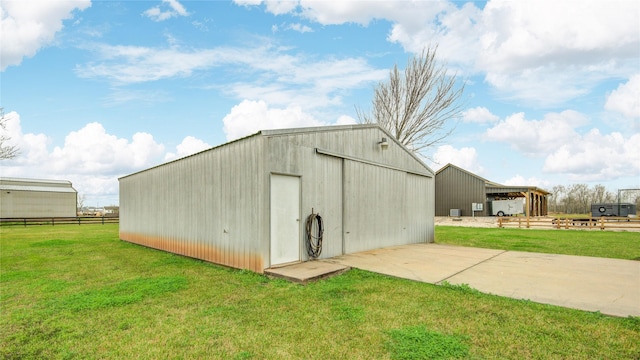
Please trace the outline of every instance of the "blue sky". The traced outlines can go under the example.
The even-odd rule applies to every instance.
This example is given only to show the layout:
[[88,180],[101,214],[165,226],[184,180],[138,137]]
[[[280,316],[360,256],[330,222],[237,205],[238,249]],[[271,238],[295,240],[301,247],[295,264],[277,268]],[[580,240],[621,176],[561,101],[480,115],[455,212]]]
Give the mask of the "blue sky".
[[20,157],[0,163],[2,176],[70,180],[89,206],[118,204],[118,177],[265,129],[356,123],[356,108],[369,109],[375,85],[386,78],[395,63],[402,69],[413,55],[428,46],[438,46],[438,59],[465,84],[465,108],[452,136],[422,154],[434,171],[450,162],[493,181],[509,185],[530,185],[545,188],[576,183],[602,184],[615,193],[620,188],[640,188],[640,6],[634,1],[502,1],[474,2],[422,1],[177,1],[2,0],[0,102],[8,121],[4,132],[21,151]]

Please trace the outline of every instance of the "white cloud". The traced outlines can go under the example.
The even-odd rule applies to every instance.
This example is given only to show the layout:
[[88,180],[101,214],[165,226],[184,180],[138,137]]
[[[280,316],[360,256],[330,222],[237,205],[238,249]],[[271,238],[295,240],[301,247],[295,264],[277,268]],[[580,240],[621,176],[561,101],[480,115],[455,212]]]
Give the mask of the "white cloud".
[[7,115],[7,135],[11,137],[11,143],[18,146],[20,154],[17,158],[3,161],[1,169],[1,176],[47,179],[64,179],[72,181],[77,190],[92,197],[107,197],[109,203],[117,203],[118,177],[156,165],[163,160],[164,146],[155,142],[150,134],[141,132],[134,134],[130,140],[108,134],[100,123],[89,123],[79,130],[70,132],[65,138],[64,145],[54,147],[51,151],[47,148],[53,140],[43,134],[23,133],[20,123],[20,115],[10,111]]
[[99,61],[76,66],[76,73],[82,78],[105,78],[117,84],[127,84],[154,81],[167,78],[189,76],[195,70],[206,69],[217,65],[225,58],[225,54],[214,50],[206,50],[186,52],[181,52],[173,48],[161,49],[133,46],[121,46],[99,45],[93,49],[99,57]]
[[262,100],[258,101],[244,100],[241,103],[233,107],[230,112],[223,118],[224,130],[227,140],[230,141],[250,135],[262,130],[292,128],[321,126],[332,125],[350,125],[358,123],[355,119],[346,115],[341,115],[332,123],[318,120],[298,106],[292,105],[282,108],[271,107],[268,103]]
[[401,20],[394,24],[389,40],[402,44],[407,50],[418,52],[427,44],[440,44],[439,56],[454,66],[463,66],[469,72],[484,73],[486,81],[508,98],[519,99],[543,105],[553,105],[585,94],[604,80],[613,76],[623,76],[637,71],[638,51],[640,35],[636,26],[640,20],[637,4],[631,1],[585,1],[578,4],[569,1],[532,3],[513,1],[489,1],[482,10],[469,3],[460,8],[450,7],[435,16],[424,16],[423,27],[412,30]]
[[286,28],[286,29],[291,30],[302,33],[311,32],[313,32],[313,29],[305,25],[299,24],[300,23],[297,23],[293,24],[289,24]]
[[424,19],[434,17],[446,9],[452,7],[451,3],[443,1],[367,1],[351,0],[336,2],[324,1],[302,0],[300,4],[300,14],[306,18],[324,25],[332,25],[348,23],[355,23],[366,26],[372,21],[378,19],[385,19],[397,23],[401,22],[411,30],[416,31],[424,26]]
[[499,183],[509,186],[534,186],[544,188],[550,187],[552,184],[550,181],[541,179],[534,177],[525,178],[519,174],[502,182]]
[[[463,4],[445,1],[370,1],[346,0],[338,2],[302,0],[287,2],[275,12],[273,2],[266,1],[266,10],[275,14],[290,13],[324,25],[356,23],[366,26],[373,20],[388,20],[391,24],[388,40],[402,45],[406,50],[416,53],[429,45],[439,44],[438,55],[452,67],[462,69],[464,73],[485,73],[485,80],[505,97],[546,106],[554,105],[586,94],[604,81],[613,77],[630,77],[637,69],[640,34],[637,27],[640,17],[636,2],[627,0],[611,1],[586,0],[578,3],[571,1],[549,2],[536,2],[497,0],[488,1],[482,9],[471,3]],[[261,1],[242,1],[245,6],[263,4]]]
[[100,58],[97,62],[78,66],[75,72],[82,78],[105,78],[118,85],[155,81],[168,78],[188,76],[195,71],[207,70],[226,65],[243,66],[245,71],[237,74],[240,81],[223,86],[213,86],[239,99],[264,100],[273,105],[287,106],[292,104],[305,107],[305,109],[342,104],[342,93],[382,79],[388,75],[388,70],[379,70],[374,68],[361,58],[326,58],[319,60],[302,56],[292,56],[267,44],[263,47],[251,48],[227,48],[199,49],[186,51],[175,47],[158,49],[144,47],[99,45],[94,48]]
[[607,110],[618,112],[628,118],[640,118],[640,74],[635,74],[629,79],[627,83],[619,85],[617,89],[611,92],[607,98],[605,106]]
[[134,134],[131,141],[108,134],[100,123],[94,122],[86,125],[80,130],[71,132],[67,135],[63,146],[54,148],[50,155],[54,171],[59,172],[73,170],[74,173],[87,174],[122,174],[126,172],[139,170],[157,163],[164,152],[164,146],[155,142],[151,134],[140,132]]
[[192,136],[186,136],[180,144],[176,146],[176,153],[167,153],[164,158],[165,161],[169,161],[191,155],[204,150],[212,147],[205,142]]
[[0,62],[0,70],[4,71],[8,66],[20,64],[25,56],[33,57],[40,48],[49,44],[53,41],[55,34],[63,28],[63,20],[72,18],[74,9],[83,10],[91,5],[90,0],[74,0],[68,1],[60,0],[54,1],[34,0],[30,1],[4,0],[0,3],[0,12],[2,39]]
[[5,144],[18,147],[19,152],[19,156],[12,160],[7,160],[3,161],[3,165],[0,169],[2,169],[3,176],[15,176],[11,174],[11,167],[6,166],[11,164],[20,166],[39,165],[46,162],[48,159],[47,145],[52,141],[44,134],[23,133],[21,125],[20,115],[16,112],[11,112],[5,114],[6,122],[6,129],[0,129],[2,134],[10,138]]
[[297,7],[297,1],[289,0],[282,1],[278,0],[265,0],[267,11],[275,15],[279,15],[288,13],[293,10]]
[[319,126],[327,124],[314,119],[311,115],[304,113],[300,107],[292,106],[283,109],[271,108],[263,101],[255,101],[245,100],[233,107],[230,113],[223,118],[224,130],[228,141],[234,140],[254,133],[260,130],[303,127]]
[[353,58],[316,60],[307,58],[303,55],[292,56],[268,45],[255,48],[223,48],[184,50],[175,47],[165,48],[154,48],[135,46],[96,45],[92,49],[98,57],[97,61],[76,67],[76,73],[82,78],[104,78],[119,84],[139,83],[190,75],[193,71],[204,70],[224,65],[230,65],[239,70],[249,70],[252,81],[256,81],[255,72],[261,73],[269,79],[284,83],[302,85],[310,82],[319,87],[328,88],[347,88],[367,82],[380,80],[388,74],[388,70],[376,70],[362,58]]
[[565,111],[561,113],[547,113],[542,120],[526,120],[523,113],[514,114],[485,132],[485,140],[503,142],[511,145],[513,149],[529,156],[535,156],[544,158],[543,172],[566,175],[569,181],[585,182],[614,180],[618,178],[640,176],[640,134],[636,133],[626,137],[618,132],[603,134],[597,129],[592,129],[584,135],[576,130],[588,123],[582,114],[572,111]]
[[178,16],[188,16],[189,14],[181,3],[176,0],[162,0],[162,4],[158,6],[153,7],[143,12],[143,15],[148,17],[152,20],[158,22],[162,21]]
[[260,5],[262,2],[262,0],[233,0],[233,2],[239,5],[244,6],[251,6]]
[[442,145],[444,146],[439,146],[436,152],[433,156],[432,167],[438,170],[449,163],[476,174],[480,175],[485,171],[483,167],[479,165],[477,152],[475,148],[471,147],[465,147],[458,149],[450,145]]
[[573,141],[578,135],[574,128],[587,124],[587,120],[583,114],[570,110],[559,113],[547,113],[542,120],[526,120],[524,113],[519,113],[513,114],[486,131],[484,135],[484,139],[490,141],[504,142],[511,145],[512,148],[529,156],[543,156],[550,153],[555,149],[562,144]]
[[346,115],[343,115],[339,117],[335,124],[336,125],[353,125],[358,123],[357,120],[351,117]]
[[623,177],[640,177],[640,134],[636,134],[626,137],[616,131],[610,134],[601,134],[598,129],[593,129],[585,135],[575,137],[570,141],[560,145],[546,158],[543,168],[543,172],[567,175],[570,181],[582,182],[601,181],[608,181]]
[[474,66],[474,61],[481,50],[481,46],[478,21],[482,16],[482,11],[469,2],[460,9],[451,3],[443,1],[432,7],[433,2],[422,2],[421,5],[430,9],[422,9],[413,14],[392,19],[394,23],[388,37],[388,41],[401,44],[408,51],[418,53],[428,45],[439,45],[438,52],[438,57],[456,66],[462,65],[473,70]]
[[[545,105],[553,105],[585,94],[602,81],[612,76],[623,76],[637,68],[640,34],[636,25],[640,19],[637,4],[631,1],[586,1],[578,4],[569,1],[532,3],[508,1],[490,1],[475,20],[474,39],[481,46],[470,48],[478,51],[469,56],[468,49],[459,46],[456,53],[466,52],[465,56],[475,59],[474,69],[486,74],[485,80],[509,98],[522,99]],[[457,25],[440,33],[447,37],[459,32]],[[470,35],[461,31],[460,36]]]
[[157,89],[151,90],[136,90],[127,88],[113,87],[109,95],[103,98],[103,103],[107,106],[118,106],[125,103],[136,103],[137,106],[152,106],[158,103],[165,103],[173,101],[173,98],[164,90]]
[[477,108],[472,108],[462,112],[462,121],[469,123],[494,123],[499,121],[499,117],[491,113],[487,108],[483,107],[475,107]]
[[510,100],[522,100],[537,106],[556,106],[575,98],[588,94],[597,82],[604,80],[606,76],[594,69],[592,73],[583,68],[562,69],[554,65],[532,69],[527,69],[517,73],[511,73],[496,71],[486,73],[485,81],[498,90],[503,98]]
[[334,59],[330,58],[318,61],[301,57],[298,58],[270,53],[269,57],[273,60],[267,69],[263,64],[250,64],[266,81],[239,82],[230,86],[226,91],[232,93],[236,98],[257,99],[264,100],[272,105],[287,106],[291,105],[304,106],[304,110],[342,104],[342,93],[351,89],[360,88],[365,84],[378,82],[388,75],[388,70],[377,70],[373,68],[360,58]]

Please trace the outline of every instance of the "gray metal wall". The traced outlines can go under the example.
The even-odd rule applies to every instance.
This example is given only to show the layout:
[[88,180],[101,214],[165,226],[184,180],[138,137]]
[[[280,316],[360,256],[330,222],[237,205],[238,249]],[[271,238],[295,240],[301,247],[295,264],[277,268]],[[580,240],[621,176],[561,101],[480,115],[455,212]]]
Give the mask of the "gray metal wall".
[[254,136],[132,175],[120,179],[120,239],[237,268],[245,268],[260,272],[266,267],[269,253],[268,242],[260,240],[268,238],[268,218],[266,214],[268,184],[265,180],[265,171],[261,137]]
[[120,179],[120,237],[124,240],[238,268],[246,268],[259,272],[270,266],[270,213],[270,174],[300,176],[301,183],[300,260],[307,260],[304,236],[304,221],[312,210],[323,217],[325,228],[321,258],[328,258],[346,253],[408,243],[433,242],[434,232],[435,180],[431,171],[392,139],[389,147],[383,151],[378,144],[382,137],[388,137],[379,127],[371,125],[263,131],[259,134]]
[[344,230],[345,254],[391,246],[416,243],[433,242],[433,207],[434,203],[433,190],[434,179],[392,169],[382,168],[359,162],[345,160],[345,192],[344,205],[345,209]]
[[67,192],[63,193],[32,191],[2,191],[0,194],[0,217],[5,218],[28,218],[51,217],[76,217],[76,192],[71,193]]
[[[293,133],[265,132],[269,139],[269,168],[274,172],[301,176],[302,186],[302,218],[306,219],[312,209],[323,217],[325,229],[321,259],[349,253],[408,243],[433,242],[434,232],[435,180],[431,171],[399,145],[389,138],[390,146],[383,150],[378,144],[382,137],[389,137],[376,126],[355,126],[351,127],[332,127],[310,131],[301,130]],[[302,259],[308,259],[303,250]]]
[[471,207],[473,203],[484,203],[483,211],[474,212],[476,216],[487,216],[488,212],[486,201],[485,186],[485,181],[482,179],[458,168],[453,166],[449,166],[436,174],[435,195],[436,199],[435,204],[435,216],[449,216],[450,209],[461,209],[461,216],[472,216]]
[[28,179],[6,178],[0,178],[0,217],[5,218],[28,218],[51,217],[76,217],[77,194],[70,181]]

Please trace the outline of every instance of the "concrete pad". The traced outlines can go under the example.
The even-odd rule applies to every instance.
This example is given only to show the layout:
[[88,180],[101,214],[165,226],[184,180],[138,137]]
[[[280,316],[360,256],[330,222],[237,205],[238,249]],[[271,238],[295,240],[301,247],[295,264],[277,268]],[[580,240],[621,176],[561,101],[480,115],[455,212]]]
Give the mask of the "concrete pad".
[[590,311],[597,311],[614,316],[640,316],[640,261],[496,250],[436,244],[414,244],[387,248],[334,257],[325,261],[388,275],[436,284],[446,281],[453,284],[467,284],[473,288],[486,293]]
[[349,266],[333,263],[321,261],[307,261],[286,266],[274,268],[266,269],[265,274],[275,277],[282,278],[294,282],[304,284],[313,281],[340,274],[350,269]]
[[590,311],[599,311],[605,314],[620,316],[640,316],[640,262],[636,261],[578,256],[559,255],[509,251],[451,277],[447,281],[453,284],[467,284],[471,287],[483,292],[520,299],[526,299],[537,302]]
[[340,256],[326,260],[332,262],[392,276],[430,283],[436,283],[446,279],[470,267],[487,260],[504,252],[503,250],[484,249],[436,244],[412,244],[385,248]]

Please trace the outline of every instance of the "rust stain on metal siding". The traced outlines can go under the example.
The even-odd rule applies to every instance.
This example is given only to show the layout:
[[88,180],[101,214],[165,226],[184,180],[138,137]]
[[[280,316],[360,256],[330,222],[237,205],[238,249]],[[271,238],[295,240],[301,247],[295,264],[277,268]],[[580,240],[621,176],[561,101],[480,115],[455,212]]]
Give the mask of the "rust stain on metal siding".
[[232,253],[228,251],[222,251],[214,246],[203,244],[202,242],[192,243],[175,239],[125,232],[120,232],[120,239],[129,242],[148,247],[198,259],[226,266],[242,269],[248,269],[263,274],[264,264],[262,257],[256,254],[236,253]]

